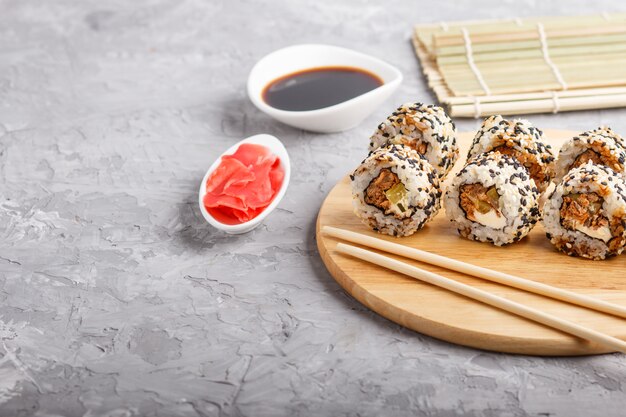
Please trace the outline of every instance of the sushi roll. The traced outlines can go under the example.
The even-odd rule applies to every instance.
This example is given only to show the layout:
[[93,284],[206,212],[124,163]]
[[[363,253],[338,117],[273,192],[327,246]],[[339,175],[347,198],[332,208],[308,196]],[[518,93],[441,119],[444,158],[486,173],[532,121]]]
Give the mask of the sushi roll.
[[626,140],[622,136],[615,132],[608,126],[602,126],[590,132],[593,134],[600,135],[600,136],[607,137],[613,140],[620,146],[626,150]]
[[448,219],[453,222],[459,233],[463,237],[500,246],[518,241],[527,235],[539,219],[540,213],[538,200],[540,193],[525,167],[513,157],[495,152],[480,155],[469,162],[457,175],[448,189],[444,198],[444,205]]
[[597,260],[622,253],[626,244],[626,188],[623,181],[623,177],[609,168],[588,162],[588,163],[569,172],[558,185],[544,206],[543,222],[547,237],[561,251],[569,255],[583,257]]
[[351,175],[354,213],[368,226],[378,232],[395,236],[407,236],[416,232],[435,216],[440,208],[441,192],[437,175],[431,165],[421,156],[411,148],[401,145],[392,145],[374,150]]
[[538,189],[542,192],[547,189],[554,175],[554,170],[553,166],[554,158],[551,147],[542,141],[542,132],[525,120],[507,120],[498,114],[485,119],[474,139],[468,155],[468,160],[484,153],[495,151],[512,156],[527,168]]
[[557,183],[572,169],[583,165],[590,161],[595,164],[606,166],[619,173],[623,173],[626,166],[626,151],[621,144],[618,143],[615,136],[602,134],[598,131],[587,131],[571,139],[563,145],[559,153],[556,163],[556,173],[555,182]]
[[370,152],[387,145],[392,144],[406,145],[425,157],[433,167],[440,179],[445,177],[459,157],[459,150],[456,138],[456,129],[454,123],[441,107],[419,103],[408,103],[401,106],[380,124],[370,139]]

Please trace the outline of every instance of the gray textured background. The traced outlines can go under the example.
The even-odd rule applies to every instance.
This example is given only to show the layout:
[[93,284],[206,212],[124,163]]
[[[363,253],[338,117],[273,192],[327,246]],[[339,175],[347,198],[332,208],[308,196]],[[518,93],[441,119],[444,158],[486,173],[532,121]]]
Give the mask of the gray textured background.
[[[274,416],[319,415],[350,416],[622,416],[626,407],[626,368],[624,355],[566,359],[523,357],[489,353],[447,344],[404,329],[372,313],[346,295],[330,277],[318,257],[314,240],[314,218],[326,193],[364,154],[368,133],[397,104],[411,100],[431,101],[408,40],[413,22],[610,11],[618,9],[618,2],[560,1],[407,2],[311,1],[76,1],[0,0],[0,415],[77,416]],[[400,67],[406,80],[394,97],[356,129],[341,134],[315,135],[278,124],[256,110],[245,95],[246,75],[255,61],[274,49],[299,42],[324,42],[350,47],[380,57]],[[230,237],[205,225],[197,209],[196,192],[206,167],[227,147],[246,136],[263,132],[274,134],[285,142],[295,167],[290,188],[279,208],[254,233]],[[625,134],[625,110],[530,117],[537,126],[584,130],[605,122]],[[457,123],[464,130],[476,128],[477,122],[468,120]]]

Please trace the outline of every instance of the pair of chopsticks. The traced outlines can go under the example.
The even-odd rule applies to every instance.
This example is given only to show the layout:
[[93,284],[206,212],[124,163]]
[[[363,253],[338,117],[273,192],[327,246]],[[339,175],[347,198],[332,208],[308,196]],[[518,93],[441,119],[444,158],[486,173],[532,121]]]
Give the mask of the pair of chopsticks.
[[[517,315],[570,334],[605,346],[617,351],[626,353],[626,342],[608,335],[541,311],[473,287],[374,252],[339,242],[335,250],[340,252],[412,277]],[[523,290],[617,316],[626,319],[626,307],[545,284],[525,279],[463,262],[417,249],[339,228],[324,225],[322,232],[327,235],[354,243],[419,261]]]

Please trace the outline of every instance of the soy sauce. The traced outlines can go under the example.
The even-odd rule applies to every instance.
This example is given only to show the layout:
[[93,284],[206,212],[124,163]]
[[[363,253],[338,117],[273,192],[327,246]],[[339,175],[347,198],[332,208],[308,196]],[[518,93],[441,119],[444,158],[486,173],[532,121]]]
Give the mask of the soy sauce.
[[263,89],[263,100],[269,105],[278,109],[292,111],[304,111],[320,109],[338,104],[356,97],[383,85],[382,79],[376,75],[360,68],[350,67],[320,67],[305,70],[286,75],[271,82]]

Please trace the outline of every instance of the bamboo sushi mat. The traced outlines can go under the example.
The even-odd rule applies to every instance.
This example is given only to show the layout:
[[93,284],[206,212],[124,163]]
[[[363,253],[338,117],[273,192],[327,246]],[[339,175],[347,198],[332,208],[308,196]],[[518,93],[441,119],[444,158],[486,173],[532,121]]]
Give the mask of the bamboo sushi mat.
[[506,20],[446,22],[415,26],[413,43],[429,86],[450,114],[457,117],[479,117],[496,114],[541,113],[619,107],[626,106],[626,13],[589,16],[512,19]]

